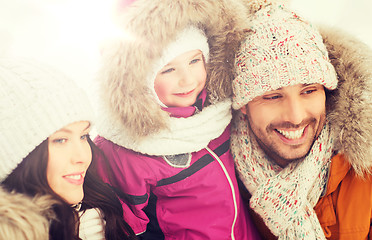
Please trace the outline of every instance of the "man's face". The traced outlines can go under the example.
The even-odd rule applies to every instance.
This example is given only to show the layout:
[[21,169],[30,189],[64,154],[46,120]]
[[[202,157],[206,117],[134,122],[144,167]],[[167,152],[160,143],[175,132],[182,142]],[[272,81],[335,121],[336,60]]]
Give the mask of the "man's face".
[[311,148],[314,142],[319,135],[325,123],[325,119],[326,109],[325,104],[326,98],[324,88],[321,84],[312,84],[308,85],[301,84],[285,87],[272,91],[267,92],[263,95],[255,98],[240,110],[248,116],[250,127],[261,147],[272,160],[283,168],[291,162],[304,158]]

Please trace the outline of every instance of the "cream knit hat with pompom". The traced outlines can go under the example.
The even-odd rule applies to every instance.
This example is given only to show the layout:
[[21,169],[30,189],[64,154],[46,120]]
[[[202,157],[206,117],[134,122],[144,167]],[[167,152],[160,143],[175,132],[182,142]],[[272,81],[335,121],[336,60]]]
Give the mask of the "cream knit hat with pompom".
[[302,84],[309,84],[318,83],[331,90],[337,88],[337,77],[333,66],[329,60],[327,51],[319,32],[310,24],[293,12],[290,11],[281,5],[268,5],[256,12],[252,19],[251,25],[251,29],[236,55],[235,62],[235,71],[237,75],[233,82],[233,109],[239,109],[245,105],[255,97],[260,96],[266,92],[291,85]]

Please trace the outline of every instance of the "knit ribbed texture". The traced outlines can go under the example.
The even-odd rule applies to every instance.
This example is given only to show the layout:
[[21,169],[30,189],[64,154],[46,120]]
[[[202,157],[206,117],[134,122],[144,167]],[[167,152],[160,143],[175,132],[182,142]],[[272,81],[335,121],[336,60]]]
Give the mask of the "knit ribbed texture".
[[86,120],[91,122],[93,116],[93,112],[87,97],[83,91],[70,79],[54,69],[36,62],[26,60],[4,59],[0,59],[0,136],[0,181],[7,177],[26,156],[51,134],[65,126],[73,122]]
[[337,85],[337,78],[334,68],[329,61],[327,52],[322,39],[318,31],[311,25],[294,13],[279,5],[268,5],[256,13],[253,17],[251,31],[243,42],[240,49],[236,55],[235,68],[237,75],[233,82],[233,108],[238,109],[244,106],[255,97],[260,96],[266,92],[291,85],[302,84],[309,84],[318,83],[323,85],[328,89],[335,89]]
[[88,209],[83,212],[79,212],[80,218],[79,233],[79,237],[83,240],[105,240],[104,232],[105,222],[98,209],[94,208],[92,209]]

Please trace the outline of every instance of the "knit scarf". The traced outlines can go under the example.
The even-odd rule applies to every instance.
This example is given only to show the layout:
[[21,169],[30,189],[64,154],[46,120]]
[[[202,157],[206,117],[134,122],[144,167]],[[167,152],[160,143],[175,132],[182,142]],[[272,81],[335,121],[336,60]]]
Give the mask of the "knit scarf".
[[211,140],[215,139],[221,135],[229,124],[231,120],[231,99],[227,99],[204,108],[202,111],[188,118],[178,118],[170,117],[169,122],[169,129],[161,131],[155,134],[147,136],[139,142],[134,142],[126,133],[126,129],[119,120],[113,120],[113,118],[109,118],[104,122],[98,122],[98,129],[101,136],[119,145],[137,152],[145,154],[158,156],[180,154],[199,151],[207,146]]
[[328,123],[326,123],[320,135],[315,142],[307,156],[301,161],[290,163],[287,167],[283,168],[270,161],[258,144],[255,137],[249,128],[247,117],[239,111],[234,117],[231,135],[231,148],[239,175],[245,186],[252,195],[250,202],[251,208],[260,215],[269,229],[280,239],[325,239],[323,231],[313,208],[318,201],[325,188],[328,177],[328,171],[333,151],[334,140]]

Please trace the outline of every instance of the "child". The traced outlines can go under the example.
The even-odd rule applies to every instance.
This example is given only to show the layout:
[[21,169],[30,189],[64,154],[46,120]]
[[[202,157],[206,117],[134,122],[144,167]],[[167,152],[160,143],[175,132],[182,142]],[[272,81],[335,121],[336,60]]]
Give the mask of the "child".
[[[107,157],[107,161],[99,160],[100,176],[111,185],[118,195],[130,202],[129,206],[124,205],[125,218],[141,239],[254,239],[258,238],[239,194],[233,161],[229,149],[229,125],[231,118],[231,100],[225,100],[206,107],[208,94],[205,88],[207,75],[205,63],[209,60],[209,47],[207,37],[200,26],[193,24],[185,24],[174,30],[166,31],[170,38],[144,36],[140,34],[150,34],[131,22],[135,39],[117,45],[104,60],[101,92],[102,96],[101,118],[97,127],[99,136],[94,140],[98,147],[102,149]],[[150,53],[145,51],[148,39],[152,39]],[[164,34],[161,30],[157,29],[152,34]],[[157,17],[157,7],[152,14]],[[147,24],[158,22],[149,20]],[[129,101],[128,97],[136,96]]]
[[25,194],[32,197],[46,195],[53,199],[52,207],[54,214],[49,216],[50,228],[49,233],[50,239],[134,239],[134,234],[128,225],[123,221],[121,204],[111,189],[98,178],[91,165],[99,155],[98,150],[88,137],[92,122],[92,111],[87,97],[83,91],[75,85],[73,81],[49,67],[35,62],[10,59],[0,59],[0,110],[2,114],[0,120],[0,140],[2,147],[0,153],[0,177],[1,185],[7,190]]

